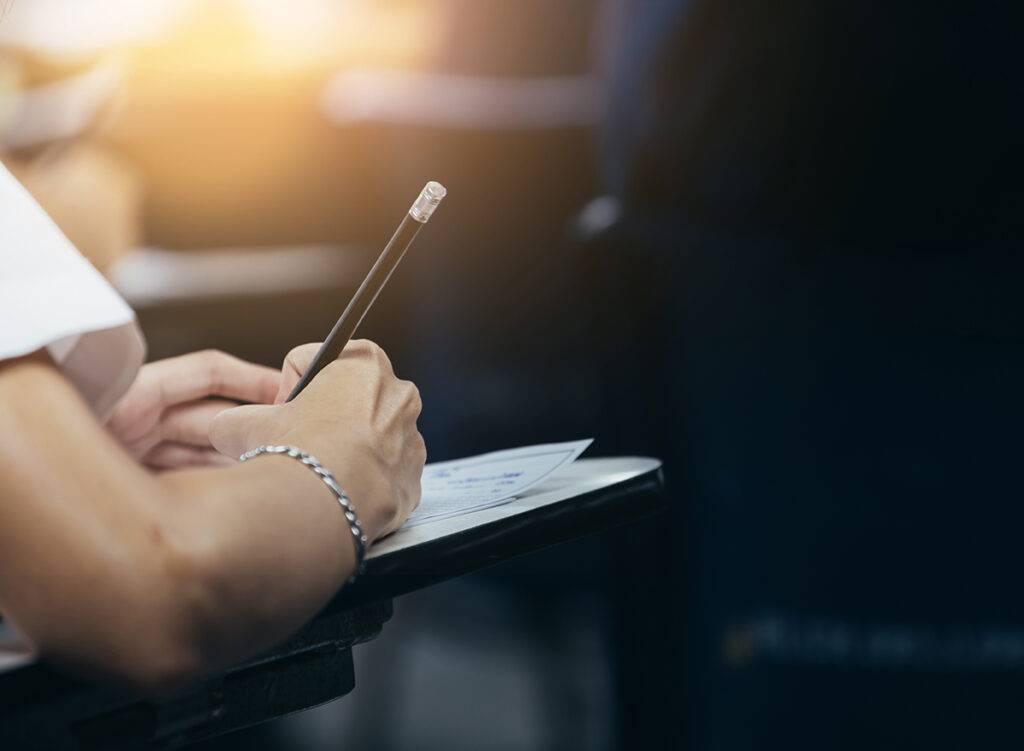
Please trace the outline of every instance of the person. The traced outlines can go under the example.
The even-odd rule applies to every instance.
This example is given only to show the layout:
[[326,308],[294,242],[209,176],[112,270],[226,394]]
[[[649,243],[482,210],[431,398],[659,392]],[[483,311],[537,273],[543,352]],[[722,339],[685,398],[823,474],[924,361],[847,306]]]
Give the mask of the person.
[[280,373],[215,352],[195,353],[141,367],[144,347],[131,311],[93,267],[81,257],[17,181],[0,166],[0,484],[0,612],[43,658],[76,673],[122,682],[141,692],[162,693],[273,645],[315,613],[356,571],[357,545],[347,518],[323,480],[289,455],[267,455],[240,464],[239,454],[265,444],[291,445],[318,458],[350,496],[369,542],[395,530],[418,503],[426,448],[416,426],[421,404],[416,386],[396,378],[386,354],[368,341],[355,341],[291,403],[282,402],[315,352],[315,344],[293,349]]

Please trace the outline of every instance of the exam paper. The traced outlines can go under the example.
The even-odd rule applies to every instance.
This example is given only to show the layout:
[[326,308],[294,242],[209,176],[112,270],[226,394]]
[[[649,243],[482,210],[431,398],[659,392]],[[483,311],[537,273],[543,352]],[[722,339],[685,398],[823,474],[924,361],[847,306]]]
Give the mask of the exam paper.
[[422,497],[420,505],[403,526],[409,527],[444,518],[460,515],[510,502],[519,495],[540,482],[557,469],[572,462],[592,443],[592,438],[564,443],[539,445],[489,453],[473,457],[430,464],[425,467],[422,479]]

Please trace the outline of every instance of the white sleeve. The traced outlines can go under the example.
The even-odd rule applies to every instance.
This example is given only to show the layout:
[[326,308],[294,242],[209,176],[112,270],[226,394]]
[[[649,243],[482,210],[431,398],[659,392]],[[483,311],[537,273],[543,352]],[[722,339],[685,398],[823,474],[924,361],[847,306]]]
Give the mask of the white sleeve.
[[144,358],[145,346],[131,309],[96,269],[76,250],[24,188],[0,164],[0,360],[21,356],[45,347],[101,418],[106,414],[131,383]]

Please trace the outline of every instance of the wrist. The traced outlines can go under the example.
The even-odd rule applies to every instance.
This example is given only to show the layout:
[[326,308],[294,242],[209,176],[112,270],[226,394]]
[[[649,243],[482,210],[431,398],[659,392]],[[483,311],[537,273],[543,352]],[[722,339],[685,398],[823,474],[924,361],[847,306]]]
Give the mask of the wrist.
[[322,464],[319,459],[295,446],[279,444],[264,444],[242,454],[238,460],[242,463],[265,456],[279,456],[290,460],[308,470],[310,474],[318,479],[331,494],[338,505],[349,530],[355,551],[356,565],[353,579],[361,573],[370,540],[365,531],[356,510],[347,493],[339,484],[333,473]]
[[386,471],[375,452],[360,441],[346,441],[337,436],[332,436],[326,441],[322,435],[305,437],[301,431],[292,431],[277,443],[296,447],[315,456],[333,476],[355,506],[365,533],[371,543],[393,530],[399,507],[393,501]]

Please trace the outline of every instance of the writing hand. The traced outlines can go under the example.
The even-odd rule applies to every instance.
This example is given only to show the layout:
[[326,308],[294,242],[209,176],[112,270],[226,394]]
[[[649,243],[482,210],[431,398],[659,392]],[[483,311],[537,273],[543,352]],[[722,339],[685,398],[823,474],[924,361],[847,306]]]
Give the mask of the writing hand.
[[220,413],[211,428],[214,445],[230,457],[262,444],[293,444],[317,457],[331,471],[359,509],[360,518],[371,541],[398,528],[419,503],[426,450],[416,424],[422,407],[418,391],[412,383],[398,379],[386,354],[376,344],[363,340],[352,340],[337,360],[326,367],[293,402],[282,403],[319,349],[316,344],[294,348],[286,360],[275,406],[244,406]]

